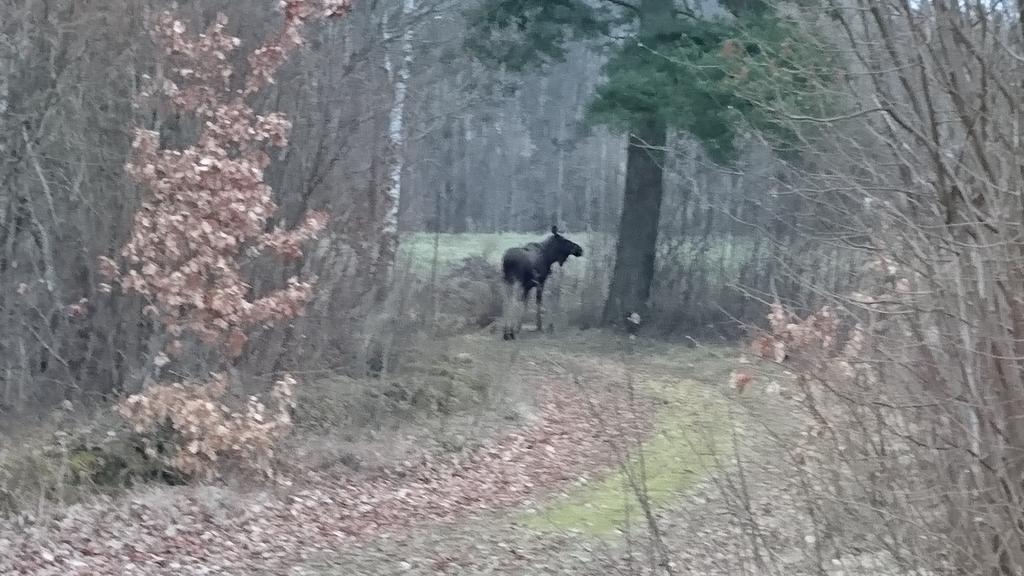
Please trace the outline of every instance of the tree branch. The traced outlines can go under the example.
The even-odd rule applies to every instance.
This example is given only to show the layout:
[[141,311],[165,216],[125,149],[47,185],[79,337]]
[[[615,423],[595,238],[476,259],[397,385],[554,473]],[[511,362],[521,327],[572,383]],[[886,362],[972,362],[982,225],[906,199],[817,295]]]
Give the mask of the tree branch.
[[604,1],[633,11],[639,14],[639,7],[624,0],[604,0]]

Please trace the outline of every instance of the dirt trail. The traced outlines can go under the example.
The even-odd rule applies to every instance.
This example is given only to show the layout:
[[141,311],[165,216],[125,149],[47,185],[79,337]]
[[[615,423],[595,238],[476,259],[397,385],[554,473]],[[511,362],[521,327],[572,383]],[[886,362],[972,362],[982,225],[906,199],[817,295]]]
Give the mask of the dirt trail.
[[[730,515],[718,483],[707,475],[720,466],[728,466],[733,439],[731,421],[744,419],[750,409],[727,400],[726,382],[737,357],[731,349],[692,349],[686,346],[650,343],[638,344],[632,354],[624,354],[621,340],[571,340],[564,343],[559,354],[549,354],[539,365],[557,373],[566,372],[595,388],[612,387],[625,391],[630,385],[649,400],[642,407],[648,426],[642,439],[646,493],[657,506],[656,519],[666,531],[671,553],[690,566],[677,566],[677,573],[736,574],[749,562],[742,533]],[[650,547],[635,499],[628,497],[628,476],[618,467],[548,490],[535,505],[468,515],[457,522],[430,522],[392,538],[379,538],[314,559],[303,567],[300,573],[320,575],[365,574],[581,574],[648,573],[653,564],[645,552]],[[631,473],[637,474],[637,443],[631,443]],[[778,494],[764,492],[764,497],[778,499]],[[756,397],[751,403],[763,406]]]
[[[711,394],[723,381],[723,364],[708,356],[697,359],[683,348],[657,344],[626,360],[619,341],[593,332],[550,341],[541,337],[520,341],[516,371],[523,385],[535,390],[537,416],[531,424],[450,459],[417,463],[371,479],[310,472],[295,477],[290,486],[244,494],[216,488],[150,489],[123,499],[75,507],[64,518],[26,529],[0,529],[0,574],[125,575],[259,574],[522,573],[558,573],[564,570],[602,569],[622,553],[600,545],[585,533],[593,527],[598,538],[630,507],[621,505],[614,470],[631,441],[648,437],[652,461],[664,473],[661,500],[699,479],[701,472],[692,461],[661,460],[676,441],[657,414],[672,413],[672,405],[685,405],[696,394]],[[466,342],[468,347],[484,347],[491,353],[509,354],[490,340],[479,337]],[[701,384],[680,377],[684,372],[708,380]],[[678,425],[678,415],[666,421]]]

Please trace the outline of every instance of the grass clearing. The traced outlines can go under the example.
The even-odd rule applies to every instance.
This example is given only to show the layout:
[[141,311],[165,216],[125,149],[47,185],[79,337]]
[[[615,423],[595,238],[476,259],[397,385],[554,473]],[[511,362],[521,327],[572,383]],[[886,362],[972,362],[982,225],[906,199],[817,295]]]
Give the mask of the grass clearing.
[[[449,268],[470,256],[482,256],[497,263],[505,249],[540,241],[547,237],[548,233],[449,233],[411,232],[402,235],[398,258],[399,263],[413,262],[418,272],[429,271],[434,259],[436,242],[437,263],[440,270]],[[662,239],[659,244],[659,257],[664,258],[671,254],[676,264],[685,264],[691,261],[702,261],[719,266],[724,263],[721,272],[734,275],[742,264],[752,257],[754,249],[753,243],[748,239],[736,238],[728,241],[714,240],[705,245],[693,240]],[[595,257],[602,258],[611,256],[615,246],[615,236],[606,233],[592,232],[571,233],[567,231],[566,236],[584,248],[586,258]]]
[[[543,240],[548,234],[534,233],[462,233],[456,234],[446,233],[438,234],[423,232],[415,232],[403,236],[398,257],[399,262],[410,262],[418,273],[429,272],[433,264],[435,253],[435,241],[438,269],[442,271],[451,268],[465,258],[473,256],[481,256],[496,263],[500,262],[501,254],[509,248]],[[607,235],[594,233],[566,233],[568,237],[582,246],[586,254],[593,253],[594,247],[607,241]]]

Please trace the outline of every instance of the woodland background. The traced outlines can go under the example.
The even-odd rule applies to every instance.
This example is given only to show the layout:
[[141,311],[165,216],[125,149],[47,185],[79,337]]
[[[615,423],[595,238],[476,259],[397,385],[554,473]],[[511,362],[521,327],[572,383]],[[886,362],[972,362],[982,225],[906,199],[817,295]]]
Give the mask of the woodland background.
[[[622,136],[585,117],[595,87],[600,81],[603,53],[571,46],[566,59],[539,72],[516,76],[480,62],[465,46],[467,27],[461,3],[418,2],[412,10],[382,2],[359,4],[345,21],[314,29],[308,44],[280,70],[277,83],[255,102],[255,108],[280,111],[293,121],[290,147],[276,154],[266,177],[282,210],[275,218],[291,224],[307,209],[330,213],[329,230],[301,264],[304,275],[319,277],[316,299],[298,328],[265,331],[246,352],[246,364],[259,374],[284,365],[309,367],[344,366],[362,349],[379,279],[372,273],[388,212],[390,169],[401,174],[397,224],[405,247],[396,264],[427,270],[404,288],[422,299],[424,286],[444,301],[458,295],[461,278],[449,279],[445,268],[430,276],[433,234],[441,234],[442,265],[466,256],[450,246],[490,248],[487,261],[472,262],[471,279],[489,281],[504,246],[541,238],[553,224],[593,245],[593,255],[575,267],[586,267],[587,287],[569,307],[577,321],[594,326],[601,319],[622,205],[626,158]],[[141,301],[98,294],[97,259],[114,254],[127,237],[140,194],[123,170],[135,126],[159,127],[163,144],[184,143],[191,128],[185,117],[132,103],[159,61],[146,28],[147,3],[13,3],[4,19],[3,128],[3,291],[3,404],[10,406],[140,386],[153,328],[141,313]],[[654,318],[663,331],[712,329],[736,336],[735,320],[751,320],[761,310],[726,285],[765,289],[785,230],[773,207],[785,202],[778,180],[782,167],[765,148],[750,142],[737,166],[725,169],[715,165],[684,132],[674,138],[665,165],[665,200],[660,219]],[[182,4],[180,12],[200,24],[220,10],[229,16],[229,31],[251,43],[273,28],[274,5]],[[253,286],[278,282],[293,270],[269,263],[253,271]],[[66,308],[82,301],[89,311],[80,318],[69,316]],[[820,263],[812,260],[801,265],[828,275]],[[400,134],[391,133],[392,121],[401,115]],[[520,234],[506,241],[495,233]]]
[[[1024,76],[1024,17],[1017,3],[853,0],[678,2],[670,0],[388,0],[337,2],[342,18],[314,18],[300,2],[274,2],[0,0],[0,431],[12,439],[46,435],[74,409],[109,416],[113,405],[144,441],[146,458],[168,461],[162,446],[179,454],[173,481],[186,482],[223,452],[271,473],[274,442],[295,422],[364,431],[473,413],[466,436],[486,436],[479,416],[513,395],[523,414],[545,406],[514,378],[520,348],[502,346],[491,330],[502,311],[497,265],[504,248],[541,239],[554,224],[587,252],[557,271],[547,303],[554,330],[525,344],[537,390],[565,373],[551,357],[562,342],[591,376],[612,353],[624,355],[619,393],[650,390],[651,381],[701,379],[703,387],[743,410],[723,418],[754,439],[707,467],[742,544],[728,557],[761,573],[833,573],[850,556],[871,573],[1017,574],[1024,562],[1021,525],[1024,290],[1022,95]],[[174,285],[163,230],[145,217],[197,199],[210,164],[248,185],[220,185],[241,200],[187,249],[210,255],[211,275],[181,267],[198,283]],[[18,495],[30,484],[36,519],[75,474],[99,478],[79,456],[93,441],[63,423],[58,466],[48,454],[36,481],[22,464],[1,467],[0,510],[27,520]],[[685,528],[667,532],[635,474],[628,474],[646,536],[645,571],[674,573]],[[243,101],[223,108],[196,106],[220,81],[256,83]],[[211,155],[179,158],[179,175],[158,155],[192,147]],[[624,319],[634,311],[642,317],[640,340],[620,337]],[[225,45],[199,49],[186,38],[201,30]],[[615,437],[632,438],[658,417],[648,413]],[[691,349],[713,352],[717,368],[703,372]],[[784,523],[770,504],[788,486]],[[273,203],[279,208],[244,223],[245,212]],[[759,406],[741,398],[751,388],[764,396]],[[273,418],[262,404],[249,395],[274,398]],[[174,300],[191,291],[210,301]],[[682,371],[651,376],[667,363]],[[246,57],[265,41],[273,50]]]

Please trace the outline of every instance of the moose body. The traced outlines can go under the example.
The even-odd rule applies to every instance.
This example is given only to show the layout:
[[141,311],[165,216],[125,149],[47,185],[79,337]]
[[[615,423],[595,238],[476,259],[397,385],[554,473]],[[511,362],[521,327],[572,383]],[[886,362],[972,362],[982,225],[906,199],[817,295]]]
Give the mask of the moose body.
[[503,328],[503,339],[507,340],[514,339],[517,327],[521,328],[521,320],[517,319],[514,326],[508,318],[508,310],[513,298],[519,298],[525,307],[530,291],[535,289],[537,330],[542,331],[542,306],[544,285],[551,272],[552,265],[557,262],[561,267],[570,256],[582,257],[583,251],[579,245],[565,238],[558,232],[557,227],[552,226],[552,235],[541,242],[532,242],[520,247],[509,248],[504,254],[502,260],[503,281],[505,285],[505,322]]

